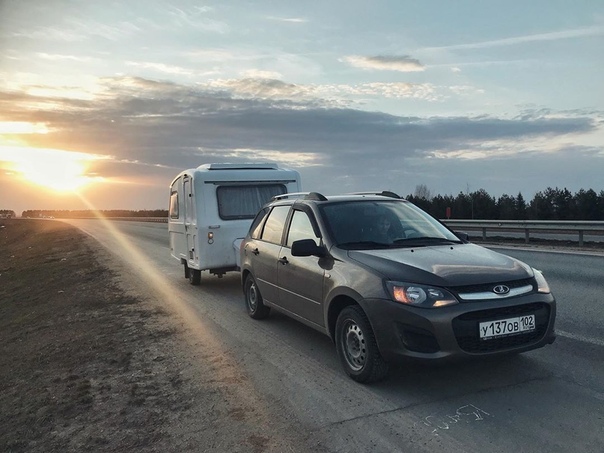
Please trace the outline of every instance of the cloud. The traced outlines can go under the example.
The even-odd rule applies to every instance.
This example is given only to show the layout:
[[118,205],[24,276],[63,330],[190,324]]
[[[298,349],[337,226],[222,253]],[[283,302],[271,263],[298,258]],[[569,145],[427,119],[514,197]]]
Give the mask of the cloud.
[[416,72],[425,70],[425,66],[421,64],[418,60],[405,55],[403,56],[353,56],[344,57],[343,60],[353,66],[368,70],[384,70],[404,72]]
[[[94,100],[45,98],[21,92],[0,91],[0,121],[30,122],[45,130],[46,134],[30,134],[22,138],[27,146],[58,149],[113,157],[91,163],[91,173],[108,181],[137,181],[142,184],[155,184],[161,201],[167,185],[180,170],[209,162],[271,160],[287,166],[299,166],[306,189],[330,193],[385,188],[409,194],[418,183],[426,183],[434,193],[448,193],[463,189],[467,181],[477,188],[483,185],[488,191],[504,188],[507,180],[512,193],[523,187],[541,190],[554,176],[559,182],[568,180],[567,172],[595,189],[601,184],[602,147],[579,147],[578,138],[602,131],[603,112],[525,110],[515,117],[474,116],[470,117],[431,117],[399,116],[339,106],[317,96],[309,97],[305,87],[274,80],[251,79],[192,86],[134,78],[118,77],[99,80],[103,89]],[[567,167],[551,168],[552,159]],[[143,201],[143,189],[131,185],[128,190],[139,190]]]
[[230,51],[223,49],[197,49],[195,50],[187,51],[182,53],[182,55],[192,60],[197,61],[204,61],[221,62],[227,60],[233,60],[237,56]]
[[[311,85],[293,84],[274,79],[261,77],[250,77],[242,79],[216,79],[198,86],[214,89],[225,89],[237,96],[245,98],[253,98],[287,100],[298,104],[298,108],[302,108],[311,104],[315,106],[333,107],[351,106],[357,101],[370,97],[398,99],[412,99],[428,101],[440,101],[453,94],[459,95],[480,92],[470,87],[439,87],[428,83],[420,84],[401,82],[375,82],[349,85],[341,84]],[[253,72],[249,73],[269,76],[274,74],[268,72]]]
[[146,69],[150,69],[161,72],[169,74],[190,75],[194,73],[193,71],[179,66],[167,65],[162,63],[144,62],[126,61],[126,65]]
[[71,30],[55,27],[38,27],[32,30],[17,30],[9,35],[13,38],[25,38],[38,41],[46,40],[49,41],[56,41],[75,42],[88,39],[87,35],[79,30]]
[[512,37],[473,43],[450,45],[438,47],[428,47],[421,49],[422,51],[441,50],[454,50],[477,49],[517,45],[535,42],[554,41],[604,35],[604,26],[598,24],[597,26],[585,27],[581,28],[529,35]]
[[[440,149],[457,149],[486,141],[503,139],[518,140],[534,136],[551,137],[592,132],[598,127],[593,117],[564,115],[556,117],[550,112],[525,112],[516,118],[476,117],[439,117],[423,118],[398,116],[330,106],[330,102],[318,98],[306,100],[307,88],[277,80],[249,79],[220,81],[204,86],[192,86],[127,77],[103,79],[98,83],[104,87],[101,95],[91,101],[71,99],[47,99],[22,93],[0,92],[0,121],[26,121],[45,125],[50,132],[39,139],[61,140],[66,147],[70,143],[80,149],[104,149],[103,154],[113,154],[134,160],[146,148],[145,156],[161,156],[163,151],[181,149],[185,153],[204,147],[210,149],[254,148],[301,152],[314,152],[318,149],[329,149],[331,155],[367,150],[381,150],[385,157],[390,149],[408,156]],[[165,161],[151,161],[160,164],[169,163],[169,158]]]
[[254,69],[249,69],[251,70],[246,70],[241,73],[242,77],[249,79],[249,78],[256,79],[280,79],[284,76],[280,73],[275,71],[270,71]]
[[265,78],[246,78],[242,79],[217,79],[203,85],[209,88],[227,90],[235,96],[248,98],[265,99],[294,99],[307,98],[313,95],[313,89],[303,86],[287,83],[280,80]]
[[349,87],[340,85],[338,90],[342,92],[347,92],[352,95],[363,96],[375,96],[387,98],[400,99],[408,98],[421,100],[432,101],[442,100],[443,96],[437,93],[438,88],[430,83],[420,84],[401,82],[392,82],[390,83],[376,82],[368,83],[354,85]]
[[31,29],[27,28],[18,29],[10,33],[10,36],[14,38],[24,38],[43,42],[50,41],[77,42],[85,40],[98,39],[103,39],[111,41],[118,41],[126,39],[140,32],[141,28],[135,22],[122,21],[112,25],[108,25],[98,21],[80,19],[75,17],[64,17],[62,25],[52,26],[42,26]]
[[307,19],[301,18],[288,18],[271,16],[267,16],[266,19],[274,21],[284,22],[291,23],[307,23],[308,21]]
[[36,53],[35,55],[39,58],[48,60],[53,61],[71,61],[89,63],[94,61],[98,61],[98,59],[90,57],[86,57],[70,55],[53,54],[43,53]]
[[178,28],[186,27],[206,32],[221,34],[226,34],[230,32],[230,26],[224,22],[212,19],[207,15],[214,10],[208,7],[201,7],[195,6],[188,9],[179,8],[174,6],[169,6],[166,10],[167,18],[170,26]]

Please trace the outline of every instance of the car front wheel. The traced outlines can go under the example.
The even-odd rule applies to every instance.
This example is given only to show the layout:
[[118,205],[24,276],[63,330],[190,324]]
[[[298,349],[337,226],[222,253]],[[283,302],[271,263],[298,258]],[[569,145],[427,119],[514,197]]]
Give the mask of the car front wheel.
[[264,319],[269,315],[270,307],[265,306],[260,292],[254,279],[251,275],[247,275],[245,282],[244,291],[247,311],[249,316],[254,319]]
[[344,308],[337,319],[335,332],[337,352],[346,373],[354,380],[361,383],[375,382],[384,378],[388,372],[388,365],[383,359],[379,351],[373,331],[365,314],[361,307],[354,305]]

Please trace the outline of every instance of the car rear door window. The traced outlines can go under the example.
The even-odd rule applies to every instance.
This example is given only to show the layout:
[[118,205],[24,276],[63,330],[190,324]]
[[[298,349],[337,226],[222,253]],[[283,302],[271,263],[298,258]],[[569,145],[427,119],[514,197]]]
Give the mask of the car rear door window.
[[258,239],[261,237],[262,229],[264,225],[264,221],[268,212],[269,212],[269,208],[263,208],[257,215],[252,224],[250,228],[250,237],[254,239]]
[[280,244],[285,223],[289,210],[290,206],[276,206],[271,211],[267,219],[263,230],[261,240],[276,244]]

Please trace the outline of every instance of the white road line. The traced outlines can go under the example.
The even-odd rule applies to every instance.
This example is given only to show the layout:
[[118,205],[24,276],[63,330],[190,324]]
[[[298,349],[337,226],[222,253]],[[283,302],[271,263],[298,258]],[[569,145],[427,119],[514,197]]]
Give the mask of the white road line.
[[557,335],[569,338],[575,340],[589,343],[600,346],[604,346],[604,340],[596,338],[581,336],[583,335],[578,335],[564,331],[563,331],[556,329],[556,331]]

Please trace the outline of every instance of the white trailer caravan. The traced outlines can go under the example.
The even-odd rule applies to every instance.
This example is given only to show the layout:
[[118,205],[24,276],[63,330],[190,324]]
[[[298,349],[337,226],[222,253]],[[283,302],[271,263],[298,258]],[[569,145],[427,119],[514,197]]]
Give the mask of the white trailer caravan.
[[272,163],[262,164],[207,164],[181,172],[172,182],[170,188],[169,228],[171,255],[184,265],[185,276],[194,286],[200,283],[201,271],[206,270],[221,277],[227,271],[239,270],[239,246],[241,239],[245,237],[253,219],[262,206],[274,196],[286,193],[301,191],[300,175],[297,171],[278,167]]

